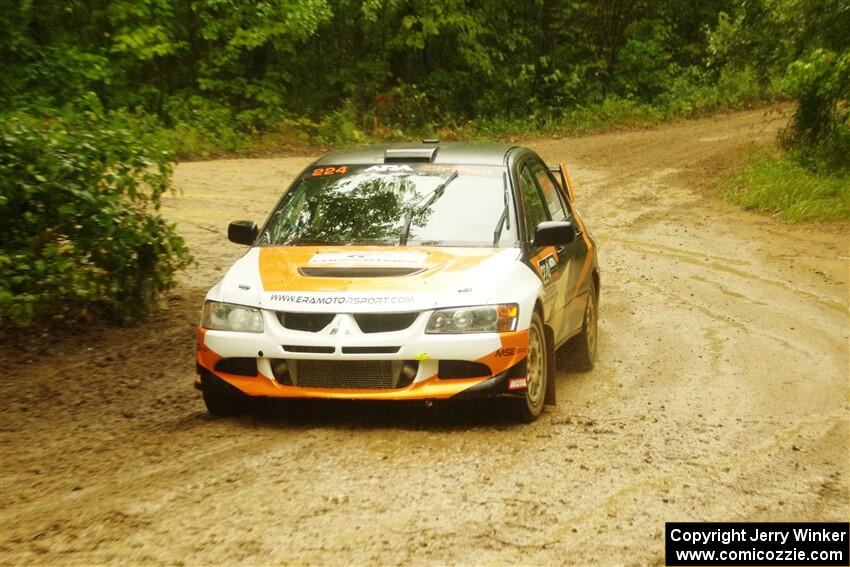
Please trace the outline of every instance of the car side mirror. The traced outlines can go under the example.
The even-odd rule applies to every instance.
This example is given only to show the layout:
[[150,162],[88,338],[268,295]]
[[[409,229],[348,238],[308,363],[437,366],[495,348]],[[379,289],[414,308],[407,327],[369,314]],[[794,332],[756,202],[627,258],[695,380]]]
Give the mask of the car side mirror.
[[232,243],[247,245],[252,245],[256,239],[259,231],[257,225],[252,221],[241,220],[231,222],[228,227],[228,238]]
[[577,236],[575,227],[572,222],[566,221],[544,221],[537,226],[534,240],[532,245],[536,247],[551,246],[560,246],[569,244],[575,241]]

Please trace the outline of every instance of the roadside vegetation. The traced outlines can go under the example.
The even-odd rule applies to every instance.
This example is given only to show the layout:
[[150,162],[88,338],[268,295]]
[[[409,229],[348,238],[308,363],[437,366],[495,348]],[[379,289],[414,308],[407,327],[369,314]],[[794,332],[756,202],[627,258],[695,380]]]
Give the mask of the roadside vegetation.
[[[780,78],[780,90],[797,104],[791,122],[778,141],[779,153],[768,147],[754,152],[744,167],[732,175],[727,198],[747,208],[776,215],[780,219],[793,222],[810,221],[845,221],[850,219],[850,34],[850,3],[791,1],[748,4],[735,19],[724,18],[713,35],[724,48],[716,50],[717,55],[724,59],[727,67],[738,68],[760,62],[761,66]],[[764,37],[784,37],[783,41],[769,42]]]
[[772,214],[783,220],[791,222],[814,221],[837,221],[850,219],[850,176],[830,173],[817,173],[803,166],[791,157],[760,151],[753,154],[742,168],[731,175],[727,197],[733,202],[752,210]]
[[781,140],[782,156],[758,157],[738,175],[730,199],[790,220],[848,219],[846,182],[850,173],[850,6],[843,0],[607,0],[590,2],[422,0],[294,0],[290,2],[111,0],[36,3],[16,0],[0,13],[0,257],[0,323],[24,324],[58,318],[72,321],[93,314],[129,323],[144,315],[190,259],[182,239],[156,212],[175,160],[433,137],[465,140],[545,133],[576,133],[653,124],[787,99],[797,105],[793,121]]
[[192,260],[184,243],[175,230],[156,213],[163,193],[168,190],[172,167],[170,154],[153,143],[120,126],[102,122],[97,114],[85,112],[77,119],[38,120],[26,115],[7,115],[0,131],[0,161],[4,167],[0,179],[0,320],[23,326],[35,320],[76,320],[93,314],[123,323],[135,321],[155,305],[157,295],[171,287],[174,273]]
[[[749,24],[752,1],[720,0],[696,3],[680,0],[606,0],[601,2],[418,0],[297,0],[289,2],[135,0],[131,2],[72,0],[42,4],[20,1],[0,16],[4,34],[0,111],[16,110],[47,117],[74,113],[93,94],[107,114],[118,112],[129,127],[158,135],[180,158],[257,151],[285,146],[340,145],[438,135],[465,139],[488,135],[546,130],[576,131],[646,124],[757,104],[779,96],[776,70],[760,61],[728,63],[728,52],[739,53],[730,27]],[[796,0],[780,0],[781,8],[799,12]],[[779,0],[761,0],[767,6]]]

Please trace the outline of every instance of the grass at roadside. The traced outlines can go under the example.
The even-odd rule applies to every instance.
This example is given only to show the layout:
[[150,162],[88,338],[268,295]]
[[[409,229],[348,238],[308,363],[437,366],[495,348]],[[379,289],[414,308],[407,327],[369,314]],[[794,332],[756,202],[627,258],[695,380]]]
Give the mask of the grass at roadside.
[[746,165],[732,174],[726,196],[731,201],[747,209],[771,214],[783,220],[790,222],[850,220],[850,176],[829,175],[813,172],[801,166],[788,156],[776,156],[763,150],[753,154]]

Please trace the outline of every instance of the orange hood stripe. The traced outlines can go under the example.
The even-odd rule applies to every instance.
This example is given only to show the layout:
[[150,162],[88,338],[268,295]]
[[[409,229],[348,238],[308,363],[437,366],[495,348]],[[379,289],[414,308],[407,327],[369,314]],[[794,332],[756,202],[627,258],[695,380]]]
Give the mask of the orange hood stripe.
[[[459,273],[470,269],[503,250],[495,248],[453,248],[450,252],[444,248],[422,247],[411,248],[387,247],[356,247],[273,246],[259,248],[259,274],[265,291],[340,292],[352,291],[361,292],[432,292],[457,277]],[[384,252],[397,254],[400,250],[413,251],[425,255],[424,271],[406,276],[386,277],[363,277],[351,278],[339,277],[305,276],[299,273],[299,268],[308,267],[313,256],[318,253],[332,253],[347,254],[360,252],[372,255]],[[336,267],[370,267],[369,263],[350,262],[336,265]]]

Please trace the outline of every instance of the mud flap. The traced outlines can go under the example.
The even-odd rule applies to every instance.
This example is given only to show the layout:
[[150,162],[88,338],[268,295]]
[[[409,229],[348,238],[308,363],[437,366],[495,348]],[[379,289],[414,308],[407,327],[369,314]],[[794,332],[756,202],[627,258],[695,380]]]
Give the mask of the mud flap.
[[556,403],[555,356],[554,332],[548,325],[544,325],[545,336],[547,343],[547,384],[544,403],[555,407]]

